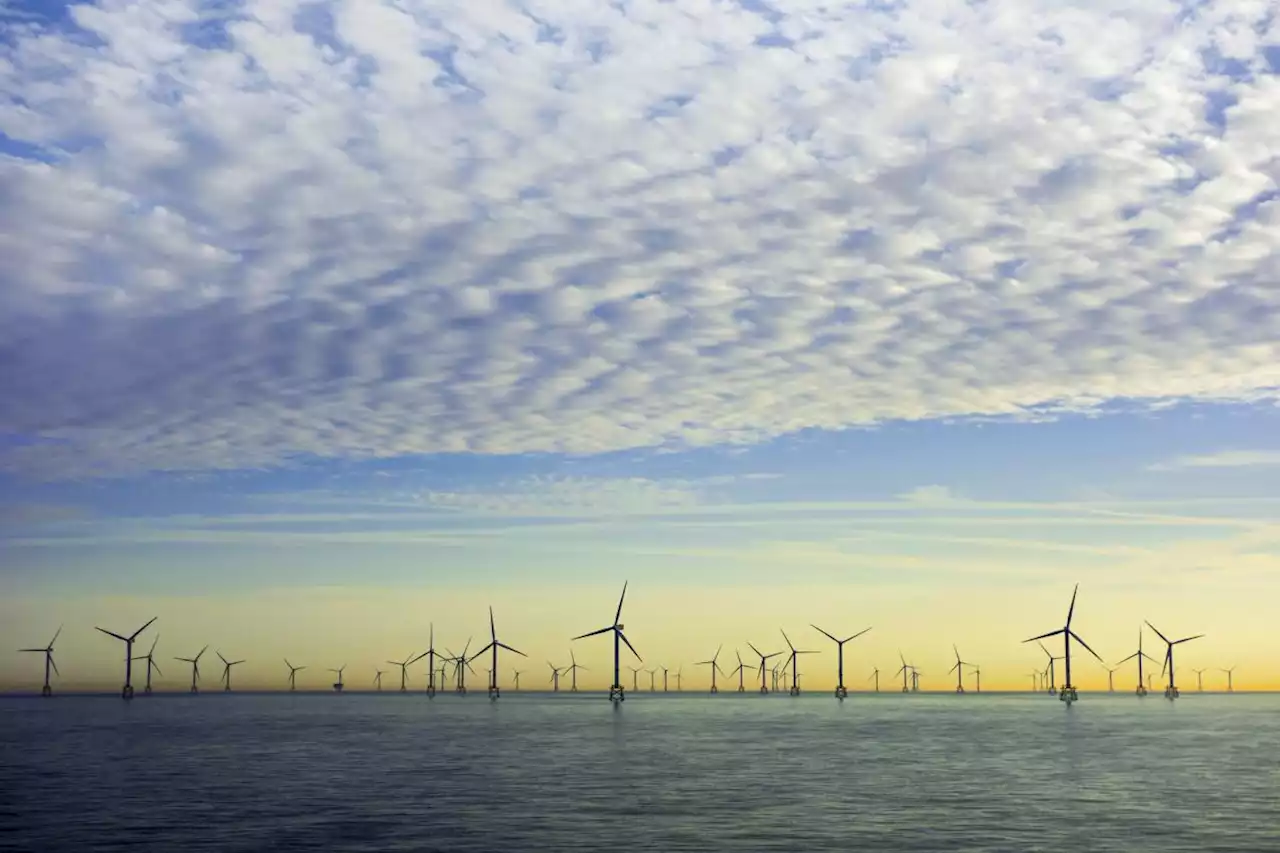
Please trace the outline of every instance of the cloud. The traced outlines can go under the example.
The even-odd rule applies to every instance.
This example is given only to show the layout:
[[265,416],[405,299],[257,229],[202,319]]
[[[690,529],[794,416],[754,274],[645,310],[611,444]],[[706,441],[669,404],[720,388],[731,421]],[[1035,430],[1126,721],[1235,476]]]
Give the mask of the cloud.
[[1185,455],[1150,466],[1149,470],[1158,471],[1169,471],[1191,469],[1258,467],[1280,465],[1280,451],[1236,450],[1197,455]]
[[908,504],[934,505],[956,503],[960,500],[948,487],[940,485],[924,485],[897,496],[898,500]]
[[67,22],[14,24],[0,52],[0,437],[0,469],[45,477],[272,466],[302,457],[384,457],[422,453],[597,452],[633,448],[745,443],[806,428],[837,429],[891,419],[1045,417],[1137,401],[1275,399],[1280,382],[1280,208],[1272,150],[1280,83],[1271,59],[1278,25],[1264,4],[1220,3],[1194,7],[1138,0],[1094,8],[1050,3],[886,6],[801,2],[768,9],[751,4],[533,0],[520,4],[358,0],[102,2],[72,7]]

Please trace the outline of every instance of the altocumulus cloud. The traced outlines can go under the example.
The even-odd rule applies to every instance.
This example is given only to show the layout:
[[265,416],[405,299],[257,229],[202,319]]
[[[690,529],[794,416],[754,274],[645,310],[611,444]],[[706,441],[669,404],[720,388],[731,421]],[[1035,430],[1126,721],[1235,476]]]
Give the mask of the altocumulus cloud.
[[294,455],[377,456],[430,452],[598,451],[752,441],[806,427],[835,428],[887,419],[1010,415],[1095,408],[1111,400],[1274,399],[1280,380],[1280,201],[1276,201],[1280,22],[1266,2],[973,3],[915,0],[898,3],[546,0],[542,2],[101,0],[54,22],[8,17],[0,64],[0,466],[38,476],[273,465]]

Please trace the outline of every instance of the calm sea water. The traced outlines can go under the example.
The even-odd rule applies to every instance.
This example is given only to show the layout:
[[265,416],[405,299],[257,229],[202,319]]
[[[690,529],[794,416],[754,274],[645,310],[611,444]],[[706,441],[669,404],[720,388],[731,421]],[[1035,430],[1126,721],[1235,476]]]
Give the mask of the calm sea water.
[[30,851],[132,850],[185,851],[575,851],[619,847],[647,851],[907,851],[1280,851],[1280,695],[1187,695],[1174,704],[1157,697],[1086,695],[1070,710],[1045,695],[855,695],[841,705],[828,696],[635,695],[616,711],[599,695],[507,694],[496,704],[482,696],[364,695],[208,695],[141,697],[129,704],[104,696],[0,699],[0,849]]

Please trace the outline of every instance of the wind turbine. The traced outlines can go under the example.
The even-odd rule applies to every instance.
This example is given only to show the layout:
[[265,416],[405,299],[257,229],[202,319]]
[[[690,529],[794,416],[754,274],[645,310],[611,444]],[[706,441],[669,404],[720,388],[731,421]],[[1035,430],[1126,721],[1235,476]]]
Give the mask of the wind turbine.
[[1078,583],[1073,591],[1071,602],[1064,627],[1029,639],[1022,642],[1039,641],[1043,639],[1061,634],[1063,636],[1065,665],[1064,683],[1059,694],[1059,699],[1069,704],[1077,700],[1078,696],[1076,688],[1071,684],[1071,639],[1075,640],[1101,662],[1101,657],[1089,647],[1087,643],[1071,630],[1071,624],[1078,587]]
[[154,617],[128,637],[97,627],[96,630],[122,641],[126,644],[125,661],[125,682],[122,689],[122,698],[127,700],[133,698],[134,690],[131,683],[132,661],[132,646],[137,637],[159,617]]
[[587,671],[587,668],[576,663],[576,658],[571,648],[571,665],[566,670],[571,676],[571,692],[577,692],[578,690],[576,683],[576,673],[579,669]]
[[1169,682],[1164,694],[1166,698],[1172,700],[1177,698],[1180,694],[1175,684],[1173,650],[1173,646],[1206,636],[1202,634],[1171,641],[1150,623],[1146,621],[1147,626],[1152,628],[1166,644],[1166,652],[1162,675],[1167,668],[1169,676]]
[[1232,677],[1234,670],[1238,666],[1234,666],[1228,669],[1223,669],[1220,671],[1228,675],[1227,693],[1234,693],[1233,688]]
[[842,640],[838,639],[828,632],[811,623],[812,627],[837,644],[838,652],[838,676],[835,697],[840,700],[847,698],[847,690],[843,681],[843,648],[846,643],[870,631],[870,627]]
[[741,693],[745,692],[744,680],[746,667],[740,656],[740,653],[735,648],[735,654],[738,661],[738,667],[729,676],[736,674],[738,676],[739,684],[737,692]]
[[972,665],[962,661],[957,648],[953,643],[953,649],[955,656],[956,663],[947,673],[955,672],[957,676],[956,694],[964,694],[965,690],[963,684],[963,665]]
[[548,660],[548,665],[552,672],[551,679],[550,679],[553,685],[553,692],[558,692],[559,688],[559,677],[563,670],[563,668],[556,667]]
[[908,672],[912,669],[906,662],[904,657],[900,651],[901,666],[895,675],[901,674],[903,679],[902,693],[910,693],[908,685]]
[[144,695],[150,695],[152,692],[151,679],[151,673],[153,668],[163,676],[162,669],[154,662],[153,657],[155,648],[158,641],[158,635],[153,640],[152,646],[145,656],[138,656],[135,660],[144,660],[147,662],[146,675],[146,682],[144,688]]
[[638,673],[643,670],[642,668],[629,666],[628,668],[633,674],[633,692],[638,692]]
[[768,659],[782,654],[778,652],[767,654],[761,652],[752,644],[748,642],[749,647],[760,657],[760,661],[759,672],[761,681],[760,692],[761,695],[767,695],[769,691],[766,681],[766,663]]
[[1192,669],[1197,675],[1197,681],[1198,683],[1197,692],[1203,692],[1203,672],[1207,670],[1202,668],[1203,669]]
[[1104,667],[1108,673],[1108,692],[1115,692],[1114,689],[1113,676],[1118,667],[1108,667],[1104,665]]
[[912,692],[918,692],[919,688],[919,678],[921,671],[912,664],[911,668],[912,688]]
[[192,664],[192,678],[190,691],[193,695],[199,693],[198,686],[199,674],[198,663],[199,659],[207,649],[207,644],[194,658],[175,657],[176,660],[187,662]]
[[706,661],[696,662],[695,665],[707,665],[711,667],[711,682],[710,693],[715,694],[719,692],[716,682],[716,674],[719,669],[722,675],[723,671],[718,667],[718,656],[722,649],[722,645],[718,647],[716,652],[712,659]]
[[[628,583],[624,582],[624,586],[618,605],[613,624],[609,626],[572,638],[576,640],[605,633],[613,632],[614,647],[613,682],[610,688],[609,699],[613,702],[620,702],[625,700],[625,693],[620,681],[619,673],[620,665],[620,643],[625,643],[639,662],[643,661],[623,632],[624,626],[621,622],[621,614]],[[633,690],[635,688],[633,678]]]
[[653,668],[645,670],[650,676],[650,692],[655,692],[655,680],[657,668]]
[[459,656],[455,656],[446,647],[446,651],[450,655],[450,659],[455,665],[455,671],[456,683],[455,692],[460,696],[466,694],[465,677],[466,671],[469,670],[474,674],[476,670],[470,665],[470,661],[467,655],[472,638],[469,637],[464,647],[463,653]]
[[285,657],[284,661],[290,670],[289,677],[289,688],[292,693],[296,688],[296,672],[300,671],[306,668],[306,666],[293,666]]
[[492,607],[490,605],[491,642],[475,654],[474,659],[488,651],[492,653],[492,664],[489,675],[488,697],[492,700],[497,700],[500,696],[497,678],[498,668],[498,649],[503,649],[527,658],[524,653],[497,640]]
[[1048,686],[1047,692],[1054,695],[1057,691],[1056,684],[1056,672],[1055,661],[1063,658],[1059,657],[1054,657],[1048,649],[1044,647],[1043,643],[1038,643],[1039,647],[1045,652],[1048,662],[1044,675],[1047,680]]
[[975,692],[981,693],[981,674],[980,665],[976,664],[971,664],[975,675]]
[[1132,659],[1137,659],[1138,673],[1138,682],[1136,690],[1136,695],[1140,697],[1146,696],[1148,692],[1148,685],[1144,683],[1143,662],[1144,659],[1153,663],[1157,661],[1143,651],[1143,631],[1140,625],[1139,634],[1138,650],[1134,653],[1117,663],[1118,666]]
[[245,662],[244,660],[228,661],[219,651],[217,654],[224,664],[224,671],[220,680],[225,682],[224,692],[231,692],[231,667],[239,664]]
[[57,669],[53,656],[54,645],[61,631],[61,625],[45,648],[31,648],[17,650],[20,652],[43,653],[45,657],[44,680],[41,692],[42,697],[48,697],[52,695],[50,683],[50,669],[60,677],[60,673]]
[[343,675],[346,665],[344,664],[341,668],[331,668],[327,670],[331,672],[336,673],[338,678],[337,682],[333,683],[332,687],[335,692],[341,693],[344,688]]
[[682,670],[683,664],[678,669],[674,676],[676,683],[676,688],[677,692],[682,692]]
[[876,693],[880,693],[879,680],[879,676],[880,672],[877,666],[873,670],[872,676],[868,680],[874,679],[875,684],[874,689]]
[[661,667],[663,674],[664,678],[663,683],[663,693],[668,692],[668,680],[669,668],[665,666]]
[[[436,691],[435,675],[436,671],[435,665],[438,654],[434,647],[434,626],[431,622],[430,629],[429,647],[427,651],[417,658],[427,657],[429,666],[428,671],[428,677],[427,694],[428,698],[434,698]],[[444,686],[443,668],[442,667],[441,683],[440,687]]]
[[1042,673],[1037,670],[1029,674],[1032,680],[1032,692],[1039,692],[1042,688],[1041,683]]
[[520,676],[523,672],[519,670],[513,670],[514,676],[514,689],[518,691],[520,690],[519,683]]
[[374,685],[377,691],[380,692],[382,691],[382,676],[385,672],[377,668],[374,681]]
[[388,664],[398,666],[401,670],[401,679],[400,692],[407,692],[407,667],[411,665],[421,658],[422,654],[417,656],[407,656],[405,660],[398,662],[391,660],[386,661]]
[[813,650],[799,650],[795,648],[784,631],[780,630],[790,650],[789,660],[789,664],[792,674],[792,683],[788,694],[795,697],[800,695],[798,663],[798,655],[805,654],[819,653]]

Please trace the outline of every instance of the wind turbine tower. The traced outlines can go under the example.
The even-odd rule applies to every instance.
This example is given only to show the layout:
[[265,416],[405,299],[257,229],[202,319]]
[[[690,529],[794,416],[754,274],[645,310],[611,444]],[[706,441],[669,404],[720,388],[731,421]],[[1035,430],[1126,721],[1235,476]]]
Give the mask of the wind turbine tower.
[[337,681],[331,685],[335,693],[341,693],[344,689],[343,675],[346,665],[342,665],[344,666],[337,669],[331,668],[327,670],[337,674]]
[[1228,676],[1227,693],[1233,693],[1233,686],[1232,677],[1234,670],[1238,666],[1233,666],[1232,668],[1220,670]]

